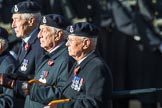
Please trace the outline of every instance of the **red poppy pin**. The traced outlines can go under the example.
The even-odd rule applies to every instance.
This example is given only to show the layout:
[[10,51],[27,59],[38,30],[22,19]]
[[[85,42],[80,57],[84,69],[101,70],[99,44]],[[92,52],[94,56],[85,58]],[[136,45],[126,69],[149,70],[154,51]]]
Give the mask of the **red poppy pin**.
[[74,74],[75,76],[78,72],[80,68],[80,66],[79,66],[75,68],[73,72],[74,72]]
[[54,61],[50,60],[48,62],[48,66],[52,66],[54,63]]
[[25,51],[28,51],[30,46],[27,42],[25,45]]

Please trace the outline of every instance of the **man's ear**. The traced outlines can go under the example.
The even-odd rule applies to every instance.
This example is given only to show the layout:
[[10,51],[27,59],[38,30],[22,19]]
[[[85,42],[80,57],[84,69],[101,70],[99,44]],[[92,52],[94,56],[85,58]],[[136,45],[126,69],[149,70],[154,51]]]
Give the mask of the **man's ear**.
[[34,23],[35,22],[35,18],[29,18],[28,22],[31,27]]
[[83,49],[87,49],[90,45],[90,40],[88,39],[84,39],[83,44]]
[[56,41],[61,40],[63,36],[63,31],[59,31],[58,30],[57,35],[55,38]]
[[0,53],[2,53],[3,49],[2,43],[0,41]]
[[0,41],[0,49],[4,48],[2,47],[2,43]]

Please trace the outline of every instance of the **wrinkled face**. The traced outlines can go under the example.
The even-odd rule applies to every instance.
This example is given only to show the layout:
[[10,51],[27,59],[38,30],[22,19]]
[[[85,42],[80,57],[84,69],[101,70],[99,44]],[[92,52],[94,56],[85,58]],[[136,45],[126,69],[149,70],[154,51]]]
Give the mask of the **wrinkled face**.
[[69,55],[73,57],[75,59],[79,58],[82,54],[84,45],[83,40],[81,37],[69,35],[68,38],[66,45],[68,47],[68,51]]
[[56,46],[55,39],[54,40],[55,34],[54,32],[51,27],[50,29],[49,27],[44,25],[40,25],[40,30],[38,34],[38,38],[40,39],[40,46],[46,50],[46,51],[50,51],[52,49]]
[[12,28],[13,28],[15,32],[17,37],[20,38],[24,38],[24,36],[28,35],[31,31],[30,32],[31,29],[30,28],[29,21],[21,16],[23,15],[21,14],[13,14],[12,17],[13,21],[12,24]]

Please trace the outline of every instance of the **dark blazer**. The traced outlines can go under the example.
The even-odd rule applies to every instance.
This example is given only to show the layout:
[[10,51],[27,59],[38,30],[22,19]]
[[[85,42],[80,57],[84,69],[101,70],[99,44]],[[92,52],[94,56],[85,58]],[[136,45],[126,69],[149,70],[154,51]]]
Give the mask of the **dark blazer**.
[[[38,32],[39,32],[38,28],[36,28],[32,34],[31,37],[28,42],[29,46],[27,49],[28,50],[23,50],[22,52],[22,48],[20,48],[18,56],[19,60],[19,65],[17,71],[15,72],[25,76],[27,75],[31,75],[35,73],[35,69],[40,65],[40,59],[43,55],[44,54],[44,50],[40,47],[40,42],[38,38],[37,37]],[[24,62],[24,60],[28,60],[27,67],[26,65],[26,69],[24,72],[21,68]]]
[[[21,88],[23,82],[33,78],[34,77],[36,68],[40,65],[41,61],[42,56],[43,58],[44,51],[40,46],[40,42],[38,38],[37,39],[37,35],[39,31],[39,29],[37,27],[31,34],[30,33],[31,37],[28,42],[28,48],[25,48],[27,49],[22,51],[22,48],[20,48],[18,56],[19,62],[19,63],[16,70],[15,71],[17,78],[16,83],[14,89],[15,96],[14,97],[15,108],[23,107],[25,99],[24,96],[23,92]],[[24,70],[21,69],[24,64],[26,69]]]
[[6,51],[1,55],[0,56],[0,73],[13,73],[16,67],[17,63],[17,62],[13,57],[8,51]]
[[[4,53],[0,55],[0,71],[1,69],[0,73],[13,73],[15,69],[17,64],[17,60],[15,59],[14,58],[8,51],[4,51],[6,52],[2,52]],[[7,108],[12,108],[13,104],[13,100],[12,100],[11,96],[13,96],[13,90],[11,89],[6,88],[1,86],[0,90],[2,94],[1,93],[0,100],[0,107]]]
[[[68,82],[64,88],[62,92],[62,94],[61,98],[70,98],[71,100],[72,101],[68,102],[57,104],[57,108],[111,108],[111,103],[112,85],[112,78],[110,70],[106,64],[95,54],[97,53],[91,53],[87,58],[83,60],[79,66],[80,66],[80,68],[77,75],[76,74],[75,78],[73,73],[74,67],[71,71],[71,77],[70,77]],[[72,89],[72,84],[76,85],[77,87],[77,80],[74,80],[74,78],[77,79],[81,79],[79,80],[78,80],[81,85],[80,90],[74,87]]]
[[[25,108],[43,108],[43,106],[48,104],[51,101],[56,98],[58,98],[60,91],[60,89],[64,86],[67,79],[68,72],[69,72],[72,65],[73,59],[70,57],[69,56],[67,50],[67,48],[64,43],[62,46],[61,46],[53,52],[51,53],[53,54],[48,55],[44,61],[39,67],[37,70],[37,73],[34,78],[35,79],[40,81],[41,77],[44,76],[46,81],[46,83],[45,84],[49,86],[40,85],[36,84],[33,84],[30,90],[30,94],[31,95],[27,96],[25,104]],[[53,87],[55,84],[56,88]],[[48,63],[51,62],[51,65]]]

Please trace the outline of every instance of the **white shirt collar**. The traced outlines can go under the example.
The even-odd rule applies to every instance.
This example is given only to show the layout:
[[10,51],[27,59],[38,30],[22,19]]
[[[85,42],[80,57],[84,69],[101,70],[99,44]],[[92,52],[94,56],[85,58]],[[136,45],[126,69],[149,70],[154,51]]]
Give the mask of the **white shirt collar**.
[[29,36],[24,39],[22,40],[26,43],[28,43],[28,39],[29,40],[31,36]]
[[24,38],[23,41],[26,43],[28,43],[28,41],[33,34],[38,30],[37,26],[30,34],[30,35]]
[[61,43],[57,45],[54,49],[53,49],[48,53],[51,53],[57,49],[62,45],[65,43],[63,42],[61,42]]
[[86,55],[88,56],[86,56],[77,62],[77,64],[79,64],[90,55],[94,52],[94,50],[92,51],[88,54]]

